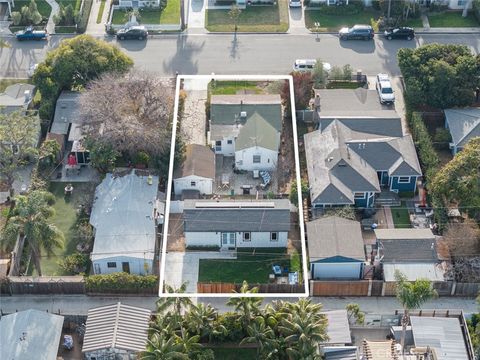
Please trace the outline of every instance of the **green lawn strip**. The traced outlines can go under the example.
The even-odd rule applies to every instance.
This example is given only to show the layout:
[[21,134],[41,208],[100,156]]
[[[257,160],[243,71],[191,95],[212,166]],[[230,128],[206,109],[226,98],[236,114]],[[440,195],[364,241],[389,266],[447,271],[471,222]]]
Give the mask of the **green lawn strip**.
[[436,14],[428,15],[429,24],[431,28],[440,27],[479,27],[480,25],[472,12],[468,13],[467,17],[462,17],[462,11],[447,11],[447,12]]
[[[138,22],[142,24],[180,24],[180,0],[168,0],[167,5],[163,10],[153,8],[149,9],[140,9],[139,15]],[[126,14],[126,10],[116,9],[118,10],[114,10],[112,18],[112,24],[117,25],[121,25],[127,22]]]
[[321,10],[305,10],[305,23],[307,28],[313,31],[316,31],[315,22],[320,23],[319,32],[333,31],[337,31],[343,27],[350,27],[356,24],[363,24],[370,25],[372,18],[377,20],[379,16],[379,12],[370,9],[367,9],[355,15],[327,15],[321,12]]
[[258,283],[268,283],[269,276],[272,272],[272,265],[279,265],[283,267],[290,267],[290,258],[285,249],[262,249],[255,249],[256,254],[253,253],[253,249],[239,249],[237,253],[237,259],[201,259],[199,267],[199,282],[214,282],[237,283],[241,283],[245,280],[249,283],[253,284]]
[[411,228],[411,225],[408,210],[405,201],[402,201],[400,206],[398,207],[391,207],[392,217],[394,222],[395,228]]
[[179,24],[180,22],[180,0],[168,0],[167,5],[164,9],[160,15],[160,23],[163,24]]
[[81,4],[81,0],[56,0],[59,5],[63,5],[65,7],[69,6],[67,5],[72,5],[73,9],[77,12],[80,8]]
[[404,21],[402,25],[405,26],[415,28],[423,28],[423,23],[421,18],[412,18],[405,21]]
[[[242,10],[238,20],[238,32],[287,32],[289,25],[288,5],[287,0],[279,0],[277,5],[265,6],[250,6]],[[228,14],[230,10],[210,10],[206,9],[206,30],[213,32],[234,32],[234,24]]]
[[254,348],[249,349],[233,347],[234,348],[212,348],[216,359],[221,360],[236,360],[255,359],[257,356],[257,350]]
[[76,27],[74,26],[55,26],[55,33],[76,33]]
[[102,0],[100,5],[98,15],[97,13],[97,18],[96,23],[99,24],[101,23],[105,6],[106,2],[106,0]]
[[31,83],[31,80],[29,79],[0,79],[0,93],[3,93],[8,86],[19,83]]
[[[36,2],[38,11],[42,16],[43,17],[47,18],[50,16],[51,10],[51,6],[44,0],[37,0]],[[26,1],[22,0],[18,1],[17,0],[15,1],[15,5],[12,9],[12,12],[16,11],[20,12],[22,7],[25,6],[29,7],[28,6],[30,3],[30,1]]]
[[77,218],[77,209],[76,200],[84,194],[84,190],[88,188],[87,183],[73,183],[74,190],[71,196],[71,198],[67,199],[64,194],[64,190],[66,183],[51,182],[49,189],[57,200],[53,206],[56,213],[52,220],[53,224],[57,226],[63,233],[65,238],[65,245],[63,249],[54,249],[55,256],[51,256],[50,258],[42,257],[41,264],[43,275],[65,275],[58,265],[58,261],[63,259],[67,256],[76,252],[76,246],[78,245],[74,238],[75,232],[75,226]]
[[257,82],[253,81],[216,81],[214,86],[210,86],[212,96],[213,95],[230,95],[237,94],[237,92],[241,90],[245,90],[259,94],[263,93],[263,90],[257,87]]

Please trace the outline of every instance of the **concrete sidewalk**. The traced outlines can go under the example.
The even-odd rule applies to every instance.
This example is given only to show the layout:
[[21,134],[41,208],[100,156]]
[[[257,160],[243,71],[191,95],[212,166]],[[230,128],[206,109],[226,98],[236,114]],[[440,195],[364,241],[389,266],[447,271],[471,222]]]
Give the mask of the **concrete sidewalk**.
[[107,23],[109,15],[110,5],[111,0],[106,0],[104,10],[102,15],[102,19],[98,25],[97,22],[97,18],[100,8],[102,2],[99,0],[95,0],[92,5],[92,6],[86,31],[87,34],[94,35],[105,35],[105,23]]

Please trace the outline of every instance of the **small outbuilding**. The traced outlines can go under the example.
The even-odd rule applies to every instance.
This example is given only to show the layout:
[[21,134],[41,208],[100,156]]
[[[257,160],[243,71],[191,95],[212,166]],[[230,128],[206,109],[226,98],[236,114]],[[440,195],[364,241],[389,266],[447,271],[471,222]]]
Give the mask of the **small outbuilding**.
[[56,315],[41,311],[30,309],[31,310],[22,311],[8,315],[3,315],[0,320],[0,358],[5,360],[16,359],[56,360],[61,337],[63,324],[64,320],[63,316]]
[[312,279],[361,279],[365,262],[365,255],[364,246],[360,223],[357,221],[347,219],[336,216],[329,216],[307,222],[308,251],[310,260],[310,270]]

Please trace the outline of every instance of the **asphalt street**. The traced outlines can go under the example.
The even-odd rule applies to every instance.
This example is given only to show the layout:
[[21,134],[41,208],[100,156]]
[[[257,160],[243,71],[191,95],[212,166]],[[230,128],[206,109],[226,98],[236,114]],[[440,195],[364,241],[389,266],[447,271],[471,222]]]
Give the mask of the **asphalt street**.
[[[314,34],[301,35],[285,34],[260,35],[256,34],[239,34],[236,38],[231,34],[156,35],[144,42],[138,41],[125,41],[117,44],[134,60],[137,68],[156,72],[163,76],[172,76],[177,71],[181,74],[274,74],[285,74],[291,72],[294,59],[311,58],[320,58],[334,65],[350,64],[355,70],[359,69],[370,76],[380,72],[386,72],[394,76],[400,74],[396,59],[396,52],[403,47],[413,47],[435,42],[442,43],[466,44],[477,54],[480,50],[480,37],[476,34],[434,34],[418,35],[416,39],[411,41],[388,41],[379,37],[372,41],[352,41],[340,42],[337,36],[324,33],[317,38]],[[0,49],[0,77],[26,77],[26,72],[30,65],[42,61],[49,50],[57,46],[61,40],[68,36],[52,36],[48,42],[25,42],[19,43],[13,38],[6,38],[12,47]],[[104,37],[108,42],[117,42],[111,37]]]

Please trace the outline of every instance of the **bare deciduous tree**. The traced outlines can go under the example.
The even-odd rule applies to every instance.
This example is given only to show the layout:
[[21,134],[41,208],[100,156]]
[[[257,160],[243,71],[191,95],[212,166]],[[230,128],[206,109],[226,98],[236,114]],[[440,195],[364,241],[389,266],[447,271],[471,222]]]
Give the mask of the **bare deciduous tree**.
[[171,81],[160,78],[152,74],[145,72],[132,71],[124,76],[113,74],[107,74],[90,84],[81,99],[81,112],[87,133],[91,139],[112,145],[116,150],[133,156],[140,151],[146,152],[151,156],[160,156],[167,153],[170,147],[171,127],[173,108],[173,86]]

